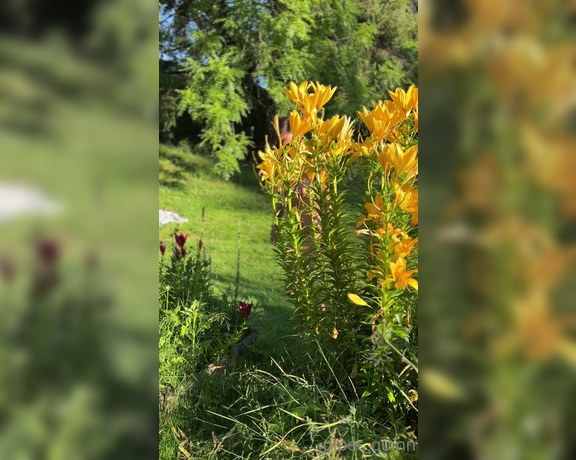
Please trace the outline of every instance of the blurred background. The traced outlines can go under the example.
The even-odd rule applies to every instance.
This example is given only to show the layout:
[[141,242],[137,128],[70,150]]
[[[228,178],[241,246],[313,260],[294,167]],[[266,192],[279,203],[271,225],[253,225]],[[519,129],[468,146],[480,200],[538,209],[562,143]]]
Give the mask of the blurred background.
[[7,0],[0,3],[0,459],[157,458],[158,345],[156,212],[157,208],[158,18],[157,3],[127,0],[75,2],[63,1]]
[[576,220],[576,199],[574,193],[576,108],[576,48],[574,44],[576,9],[574,2],[469,0],[445,1],[419,1],[419,80],[421,100],[420,217],[420,348],[421,352],[419,453],[422,458],[535,459],[574,458],[576,454],[575,434],[576,288],[574,267]]

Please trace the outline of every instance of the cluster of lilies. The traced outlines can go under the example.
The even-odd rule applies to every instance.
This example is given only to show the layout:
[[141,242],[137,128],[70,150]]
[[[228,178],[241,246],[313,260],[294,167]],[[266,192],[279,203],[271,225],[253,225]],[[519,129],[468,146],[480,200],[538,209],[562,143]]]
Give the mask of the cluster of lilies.
[[[358,224],[357,235],[367,235],[371,238],[370,251],[373,265],[367,275],[383,291],[393,288],[402,290],[409,286],[417,290],[418,282],[413,276],[417,269],[408,269],[407,260],[418,243],[418,238],[408,236],[412,229],[418,225],[418,147],[417,143],[418,123],[418,89],[412,85],[406,92],[399,88],[394,92],[389,92],[391,100],[378,102],[372,110],[363,109],[358,114],[370,132],[368,137],[354,141],[353,123],[350,117],[336,115],[324,121],[324,107],[338,88],[310,82],[304,82],[299,85],[292,83],[284,91],[297,108],[290,113],[290,126],[294,137],[288,145],[277,147],[266,146],[265,151],[260,153],[261,163],[258,167],[263,184],[271,194],[288,195],[296,190],[305,175],[311,185],[315,181],[321,186],[331,180],[330,167],[346,166],[361,158],[366,158],[375,165],[368,179],[368,189],[371,199],[365,206],[366,216]],[[358,295],[349,295],[350,300],[357,304]],[[277,117],[274,125],[280,139],[280,133]]]
[[[373,190],[376,183],[380,184],[380,190],[373,193],[372,200],[365,204],[367,216],[357,223],[357,227],[362,227],[356,234],[367,234],[371,237],[370,251],[374,266],[368,273],[368,280],[375,280],[382,291],[392,286],[402,291],[408,286],[418,290],[418,281],[412,276],[418,269],[407,270],[407,259],[418,244],[418,237],[410,237],[411,230],[418,225],[418,147],[417,143],[418,121],[418,89],[412,86],[406,91],[399,88],[394,92],[389,92],[391,100],[378,103],[370,112],[365,108],[359,114],[370,132],[370,136],[352,146],[354,152],[351,161],[361,157],[370,158],[377,166],[376,170],[380,173],[380,181],[370,179],[369,190]],[[405,218],[407,214],[411,215],[409,221]]]

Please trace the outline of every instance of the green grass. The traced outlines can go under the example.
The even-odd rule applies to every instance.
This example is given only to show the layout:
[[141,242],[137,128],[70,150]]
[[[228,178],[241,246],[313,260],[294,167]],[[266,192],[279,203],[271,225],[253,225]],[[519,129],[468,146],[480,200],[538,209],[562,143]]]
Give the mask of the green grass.
[[[169,151],[169,155],[161,155],[159,204],[161,209],[171,210],[188,219],[188,223],[182,224],[171,223],[160,228],[160,239],[169,243],[169,252],[173,243],[172,234],[176,231],[190,234],[188,244],[195,245],[200,237],[211,258],[216,292],[224,293],[235,288],[238,264],[238,249],[240,253],[239,299],[256,304],[252,314],[259,331],[258,341],[275,349],[283,343],[277,339],[294,333],[290,307],[283,290],[283,278],[279,268],[274,260],[273,247],[270,243],[270,233],[272,221],[272,211],[270,201],[261,189],[258,180],[250,166],[245,165],[240,176],[229,182],[225,182],[209,174],[210,161],[181,149],[163,147],[164,152]],[[177,187],[173,186],[176,177],[180,179]],[[205,221],[202,225],[203,208]]]

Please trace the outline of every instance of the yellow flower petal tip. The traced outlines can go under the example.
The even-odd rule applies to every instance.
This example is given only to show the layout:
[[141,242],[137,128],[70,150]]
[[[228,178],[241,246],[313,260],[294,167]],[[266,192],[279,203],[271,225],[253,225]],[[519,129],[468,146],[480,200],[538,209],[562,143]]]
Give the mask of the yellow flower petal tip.
[[361,298],[357,295],[348,293],[347,295],[350,301],[357,305],[366,306],[368,306],[368,304]]

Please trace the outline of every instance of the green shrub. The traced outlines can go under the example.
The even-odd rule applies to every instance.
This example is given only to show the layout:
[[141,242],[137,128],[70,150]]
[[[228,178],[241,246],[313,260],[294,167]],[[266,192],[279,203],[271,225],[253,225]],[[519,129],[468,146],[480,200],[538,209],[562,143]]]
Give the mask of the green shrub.
[[[181,379],[193,376],[207,365],[229,354],[232,346],[236,344],[247,330],[246,323],[239,310],[236,297],[230,295],[214,296],[211,283],[212,278],[210,261],[200,239],[194,249],[186,246],[187,235],[174,233],[176,243],[172,248],[172,254],[168,263],[164,263],[165,253],[161,256],[159,277],[160,333],[160,366],[161,384],[176,388]],[[165,244],[160,251],[167,251]]]

